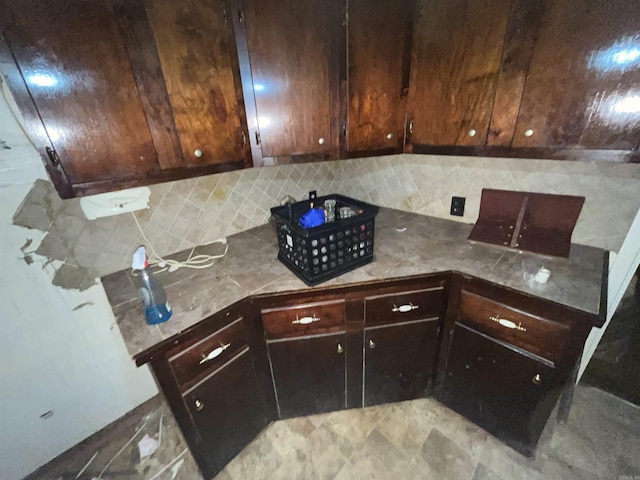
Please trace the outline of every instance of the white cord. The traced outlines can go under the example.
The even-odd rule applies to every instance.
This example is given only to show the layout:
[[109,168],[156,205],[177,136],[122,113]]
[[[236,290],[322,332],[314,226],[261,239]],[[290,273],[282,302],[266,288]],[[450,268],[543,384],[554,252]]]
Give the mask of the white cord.
[[221,243],[225,245],[224,253],[216,255],[209,255],[203,254],[193,255],[196,247],[193,247],[188,257],[185,261],[180,261],[169,259],[165,259],[156,252],[152,244],[146,236],[134,212],[131,212],[135,222],[143,238],[150,249],[153,256],[149,259],[149,264],[159,266],[161,268],[155,272],[162,272],[167,271],[172,272],[182,268],[202,269],[211,267],[217,259],[224,257],[228,250],[228,246],[226,238],[221,238],[208,243],[206,245],[213,243]]

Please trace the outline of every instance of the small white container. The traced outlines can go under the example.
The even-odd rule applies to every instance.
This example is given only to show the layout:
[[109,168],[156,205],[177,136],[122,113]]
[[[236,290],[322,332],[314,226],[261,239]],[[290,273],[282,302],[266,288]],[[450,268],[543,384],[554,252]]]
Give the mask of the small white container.
[[551,273],[550,270],[544,267],[540,267],[536,274],[534,276],[534,281],[537,283],[543,284],[547,282],[550,277]]

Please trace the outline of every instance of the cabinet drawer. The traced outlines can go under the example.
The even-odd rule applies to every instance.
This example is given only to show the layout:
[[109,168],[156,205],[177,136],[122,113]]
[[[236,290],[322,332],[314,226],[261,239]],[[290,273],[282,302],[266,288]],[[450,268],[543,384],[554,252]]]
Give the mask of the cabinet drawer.
[[300,336],[338,331],[344,329],[345,323],[345,305],[344,300],[339,301],[321,302],[310,304],[293,306],[282,308],[262,310],[262,318],[267,339],[275,339]]
[[242,317],[232,323],[210,335],[194,345],[170,358],[170,363],[178,384],[183,390],[191,386],[235,356],[238,352],[248,348],[245,334],[245,330]]
[[444,305],[444,290],[441,286],[437,288],[393,293],[379,296],[369,297],[365,298],[365,320],[367,324],[375,324],[392,323],[440,316]]
[[531,315],[516,309],[467,291],[461,291],[460,322],[474,327],[486,334],[524,349],[548,360],[555,361],[561,358],[565,346],[569,338],[569,326]]

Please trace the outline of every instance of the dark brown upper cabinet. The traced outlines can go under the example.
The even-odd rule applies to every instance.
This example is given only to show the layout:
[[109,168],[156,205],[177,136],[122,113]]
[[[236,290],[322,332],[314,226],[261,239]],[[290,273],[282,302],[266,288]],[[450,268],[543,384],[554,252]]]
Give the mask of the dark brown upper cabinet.
[[410,133],[410,143],[415,144],[442,146],[474,146],[485,145],[499,72],[510,8],[510,0],[418,0],[418,11],[413,36],[413,48],[408,106],[408,117],[411,122]]
[[206,0],[189,0],[177,2],[166,0],[145,0],[144,3],[160,61],[162,76],[165,84],[183,157],[170,156],[162,166],[168,168],[185,166],[189,167],[236,162],[239,167],[250,164],[250,153],[236,48],[232,23],[228,17],[228,7],[225,2]]
[[321,0],[244,0],[242,9],[239,14],[245,29],[256,110],[254,118],[250,120],[251,141],[259,145],[263,157],[304,156],[321,159],[338,158],[338,141],[337,110],[338,86],[337,51],[342,25],[340,2]]
[[343,130],[348,153],[344,156],[401,152],[404,145],[406,97],[408,93],[414,0],[350,0],[348,20],[348,94],[347,118]]
[[3,12],[2,70],[26,119],[31,135],[43,156],[48,171],[61,197],[66,198],[251,166],[251,160],[233,27],[227,18],[226,3],[191,0],[177,5],[161,0],[110,0],[72,0],[61,7],[48,2],[2,0]]
[[640,27],[638,2],[634,0],[559,0],[550,3],[544,14],[533,53],[515,130],[513,147],[560,147],[606,149],[636,149],[640,138]]
[[159,171],[157,155],[125,47],[114,18],[103,1],[71,0],[63,3],[29,0],[2,0],[0,20],[4,41],[2,60],[3,73],[13,91],[38,149],[45,159],[45,165],[61,196],[65,198],[73,196],[90,184],[108,184],[119,179],[146,177]]

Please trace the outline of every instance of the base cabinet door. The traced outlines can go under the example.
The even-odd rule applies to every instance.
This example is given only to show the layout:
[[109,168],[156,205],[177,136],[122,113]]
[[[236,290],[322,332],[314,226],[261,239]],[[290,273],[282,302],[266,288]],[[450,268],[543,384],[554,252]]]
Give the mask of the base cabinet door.
[[446,370],[441,388],[438,393],[441,401],[487,430],[517,450],[528,455],[532,454],[543,428],[557,400],[561,390],[557,385],[553,363],[463,325],[456,323]]
[[346,409],[346,333],[333,334],[268,342],[268,346],[276,397],[280,419]]
[[[195,425],[206,453],[207,465],[200,465],[206,477],[211,477],[224,468],[226,464],[257,436],[270,420],[265,413],[262,393],[255,375],[250,351],[246,350],[183,395],[183,399]],[[207,473],[204,468],[210,469]]]
[[364,340],[364,406],[368,406],[423,397],[428,395],[435,362],[438,343],[439,323],[438,318],[365,329]]

